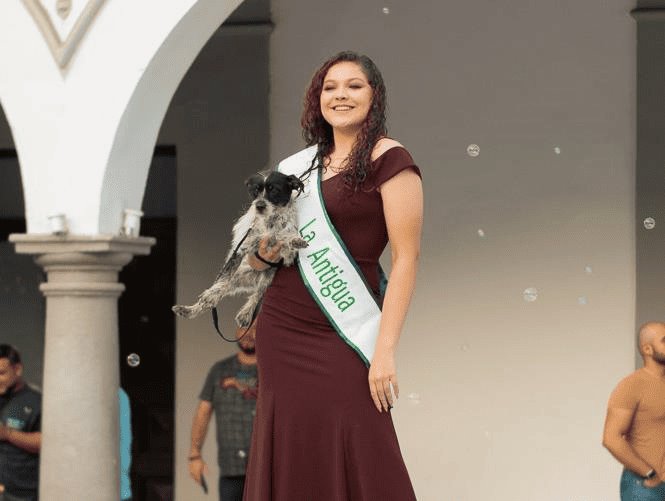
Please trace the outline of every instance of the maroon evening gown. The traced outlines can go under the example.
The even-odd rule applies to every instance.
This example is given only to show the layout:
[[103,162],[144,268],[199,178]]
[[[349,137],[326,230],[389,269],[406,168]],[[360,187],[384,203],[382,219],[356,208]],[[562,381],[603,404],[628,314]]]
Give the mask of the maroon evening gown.
[[[265,296],[257,322],[256,344],[259,388],[243,501],[411,501],[416,499],[400,450],[390,412],[378,412],[370,395],[368,383],[368,369],[355,351],[344,342],[332,327],[305,287],[296,265],[278,270]],[[326,208],[332,222],[375,293],[379,290],[378,260],[388,241],[380,191],[375,188],[402,170],[411,169],[421,175],[408,152],[403,147],[393,147],[375,160],[362,192],[346,188],[339,174],[321,183]]]

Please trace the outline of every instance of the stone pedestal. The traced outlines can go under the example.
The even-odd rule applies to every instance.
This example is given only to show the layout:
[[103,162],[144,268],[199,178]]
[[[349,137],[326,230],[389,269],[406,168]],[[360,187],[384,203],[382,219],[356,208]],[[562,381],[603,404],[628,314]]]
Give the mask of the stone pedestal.
[[119,468],[118,403],[119,369],[117,299],[125,287],[118,282],[118,272],[136,255],[147,255],[156,239],[146,237],[132,238],[100,235],[91,237],[79,236],[60,237],[47,235],[15,234],[10,236],[17,253],[34,254],[37,263],[47,272],[47,282],[39,286],[46,298],[46,315],[43,384],[42,446],[40,462],[40,498],[52,501],[91,500],[100,501],[119,501]]

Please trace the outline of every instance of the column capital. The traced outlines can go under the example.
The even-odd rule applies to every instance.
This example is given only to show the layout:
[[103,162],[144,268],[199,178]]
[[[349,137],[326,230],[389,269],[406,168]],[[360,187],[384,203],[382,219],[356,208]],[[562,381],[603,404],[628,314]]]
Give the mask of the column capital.
[[35,255],[35,260],[47,273],[48,281],[40,285],[40,289],[45,296],[105,296],[118,297],[124,290],[124,285],[117,281],[119,271],[132,260],[134,255],[148,255],[156,240],[150,237],[125,237],[109,235],[77,236],[59,236],[44,234],[11,234],[8,240],[15,244],[17,253]]
[[96,254],[105,253],[125,253],[133,255],[149,255],[151,247],[155,244],[156,239],[151,237],[131,237],[112,235],[70,235],[60,236],[48,234],[10,234],[9,239],[15,246],[16,252],[20,254],[33,254],[37,255],[48,254],[92,253]]

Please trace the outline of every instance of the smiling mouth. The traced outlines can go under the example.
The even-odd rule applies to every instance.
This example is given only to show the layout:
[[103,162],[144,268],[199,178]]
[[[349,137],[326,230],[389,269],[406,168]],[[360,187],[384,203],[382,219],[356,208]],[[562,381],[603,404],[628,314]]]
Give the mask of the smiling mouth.
[[333,110],[338,111],[349,111],[353,109],[353,107],[346,105],[339,105],[333,107]]

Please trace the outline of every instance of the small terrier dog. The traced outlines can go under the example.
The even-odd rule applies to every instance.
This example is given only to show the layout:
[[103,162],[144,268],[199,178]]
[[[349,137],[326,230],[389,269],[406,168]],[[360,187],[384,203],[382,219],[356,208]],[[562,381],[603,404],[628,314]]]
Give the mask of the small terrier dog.
[[[233,243],[224,265],[211,286],[200,294],[195,304],[190,306],[176,305],[171,308],[175,313],[186,318],[193,318],[214,307],[223,297],[249,293],[249,298],[234,318],[240,327],[248,327],[254,319],[257,308],[265,291],[271,282],[278,266],[271,266],[265,270],[254,270],[247,262],[245,257],[258,251],[260,241],[268,236],[268,246],[272,247],[278,243],[282,244],[280,250],[281,265],[288,266],[292,265],[297,255],[298,249],[307,247],[307,242],[300,236],[297,225],[295,198],[304,188],[303,182],[296,176],[273,171],[267,177],[257,174],[249,178],[245,183],[253,201],[249,209],[236,223],[233,228]],[[293,196],[293,191],[298,192]]]

